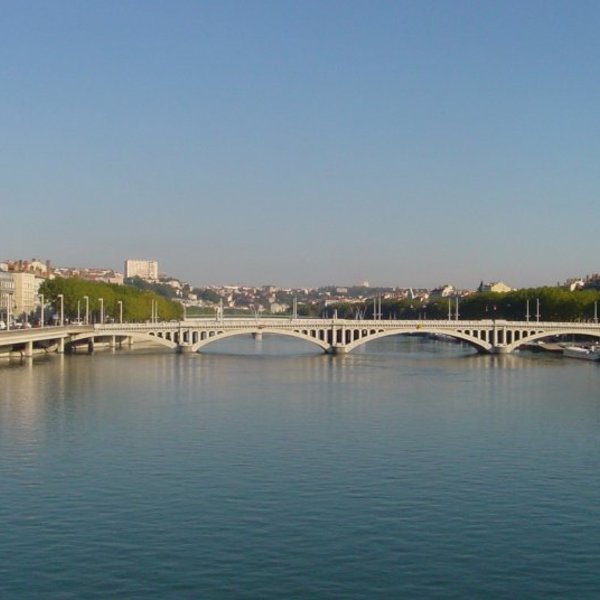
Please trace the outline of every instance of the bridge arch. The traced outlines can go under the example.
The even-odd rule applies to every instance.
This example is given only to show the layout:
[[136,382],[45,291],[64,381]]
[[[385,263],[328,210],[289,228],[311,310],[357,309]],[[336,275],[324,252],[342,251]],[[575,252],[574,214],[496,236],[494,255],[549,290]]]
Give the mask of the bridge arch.
[[584,336],[593,338],[599,341],[600,337],[597,331],[576,329],[572,328],[564,328],[566,329],[540,332],[529,335],[506,346],[506,352],[512,352],[518,349],[522,346],[524,346],[536,341],[542,340],[549,337],[574,335],[579,336]]
[[179,347],[177,343],[164,337],[158,336],[155,331],[144,332],[121,330],[106,330],[104,331],[81,332],[71,336],[67,343],[72,343],[98,338],[122,337],[135,339],[146,342],[150,341],[156,344],[172,349]]
[[205,338],[194,343],[191,347],[192,352],[196,352],[202,348],[214,342],[237,336],[244,335],[254,334],[259,332],[263,334],[270,334],[298,339],[305,341],[317,346],[322,350],[326,352],[330,351],[330,343],[298,331],[290,331],[266,328],[262,329],[250,328],[244,328],[231,331],[218,331],[214,336]]
[[392,329],[381,331],[372,332],[346,345],[346,353],[362,345],[380,338],[398,335],[420,333],[426,333],[437,334],[451,337],[464,342],[475,348],[479,352],[483,352],[488,353],[492,351],[492,344],[486,341],[458,331],[450,331],[433,327],[413,327],[409,328]]

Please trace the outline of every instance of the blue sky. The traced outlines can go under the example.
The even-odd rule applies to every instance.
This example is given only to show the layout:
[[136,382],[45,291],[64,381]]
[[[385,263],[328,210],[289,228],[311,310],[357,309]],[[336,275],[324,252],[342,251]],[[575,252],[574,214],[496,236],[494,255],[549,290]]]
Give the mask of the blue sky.
[[0,258],[51,258],[56,265],[121,267],[125,258],[158,259],[161,270],[197,284],[237,282],[288,285],[350,284],[368,280],[372,285],[433,286],[445,282],[473,288],[482,280],[503,280],[516,286],[556,283],[570,276],[600,271],[597,252],[600,217],[600,5],[596,2],[355,1],[311,0],[28,2],[3,2],[0,24]]

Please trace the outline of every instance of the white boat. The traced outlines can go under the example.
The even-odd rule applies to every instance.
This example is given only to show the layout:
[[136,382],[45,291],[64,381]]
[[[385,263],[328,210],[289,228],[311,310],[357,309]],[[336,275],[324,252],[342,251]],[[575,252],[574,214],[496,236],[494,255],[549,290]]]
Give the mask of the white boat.
[[567,357],[587,360],[598,361],[600,360],[600,346],[596,345],[590,347],[574,346],[568,346],[563,348],[563,355]]

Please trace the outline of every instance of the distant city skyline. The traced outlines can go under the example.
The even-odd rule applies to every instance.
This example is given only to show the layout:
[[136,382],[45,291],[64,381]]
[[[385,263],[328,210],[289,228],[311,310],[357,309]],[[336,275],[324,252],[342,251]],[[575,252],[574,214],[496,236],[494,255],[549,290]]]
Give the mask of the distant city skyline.
[[[123,278],[139,276],[143,279],[156,280],[160,278],[177,279],[194,287],[215,286],[259,287],[272,285],[285,288],[315,288],[332,286],[341,288],[350,287],[388,288],[407,289],[432,289],[449,285],[458,289],[473,290],[482,284],[486,287],[490,284],[499,284],[503,288],[507,285],[514,288],[561,285],[570,280],[599,275],[595,273],[577,273],[555,282],[536,284],[529,282],[518,286],[497,278],[481,278],[471,284],[461,285],[446,279],[432,284],[422,285],[381,282],[373,283],[369,280],[340,282],[334,281],[317,284],[300,284],[296,282],[283,283],[272,281],[252,281],[248,280],[228,281],[199,282],[159,269],[160,262],[152,259],[126,259],[122,268],[110,265],[90,264],[59,264],[45,256],[40,264],[50,265],[59,272],[59,276],[74,276],[70,274],[64,275],[63,271],[71,269],[94,272],[108,270],[119,275],[121,282]],[[31,262],[40,262],[40,257],[26,257],[12,258],[0,257],[0,264],[5,260],[10,268],[10,263],[22,262],[26,265]]]
[[156,258],[163,272],[198,285],[244,283],[310,287],[359,284],[367,279],[372,286],[431,287],[447,283],[463,288],[476,287],[480,281],[504,281],[514,287],[546,285],[599,271],[595,247],[600,210],[597,158],[600,154],[599,4],[558,2],[448,3],[338,1],[290,3],[272,0],[200,3],[183,0],[175,3],[70,2],[7,4],[0,25],[4,58],[0,73],[3,144],[0,164],[1,252],[4,258],[40,257],[61,265],[122,267],[126,257]]

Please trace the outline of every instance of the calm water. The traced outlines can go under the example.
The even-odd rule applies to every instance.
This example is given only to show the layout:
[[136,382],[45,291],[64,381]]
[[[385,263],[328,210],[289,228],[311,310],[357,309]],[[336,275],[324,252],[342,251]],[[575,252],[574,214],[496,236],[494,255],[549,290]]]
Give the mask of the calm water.
[[50,357],[0,367],[0,599],[15,598],[600,598],[600,364],[530,355],[495,357],[473,355],[463,346],[400,337],[383,339],[344,357],[323,357],[298,341],[236,339],[213,345],[209,355],[179,356],[160,350]]

